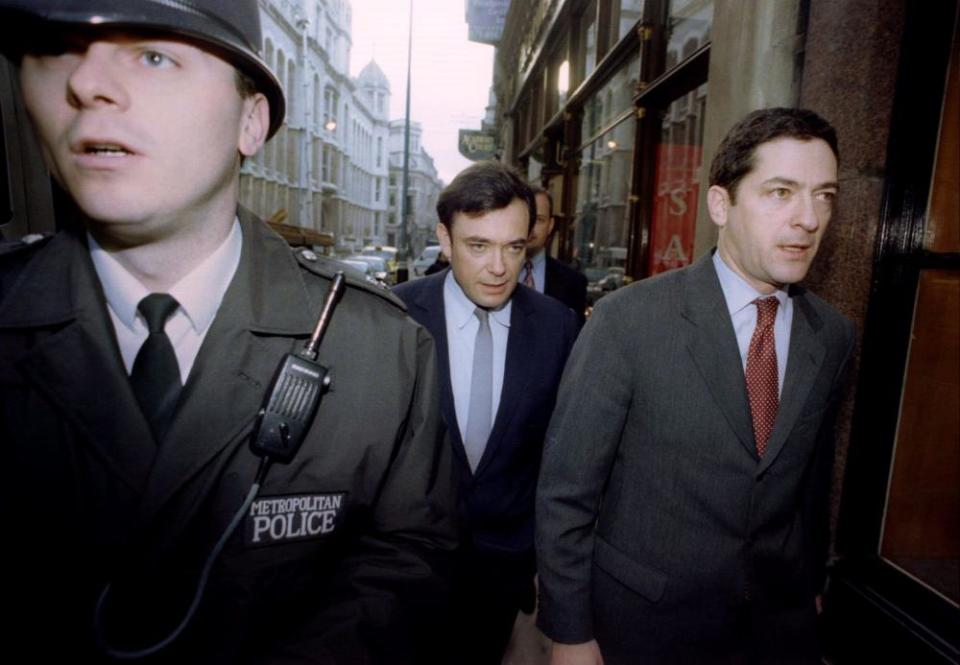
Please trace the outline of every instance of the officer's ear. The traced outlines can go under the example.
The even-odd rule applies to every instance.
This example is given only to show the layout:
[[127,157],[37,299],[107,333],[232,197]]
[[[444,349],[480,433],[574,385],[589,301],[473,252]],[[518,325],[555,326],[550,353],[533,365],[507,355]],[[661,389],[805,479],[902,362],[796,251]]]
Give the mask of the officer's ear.
[[259,151],[265,142],[269,128],[270,116],[268,99],[260,92],[244,97],[240,133],[238,144],[238,149],[242,157],[252,157]]

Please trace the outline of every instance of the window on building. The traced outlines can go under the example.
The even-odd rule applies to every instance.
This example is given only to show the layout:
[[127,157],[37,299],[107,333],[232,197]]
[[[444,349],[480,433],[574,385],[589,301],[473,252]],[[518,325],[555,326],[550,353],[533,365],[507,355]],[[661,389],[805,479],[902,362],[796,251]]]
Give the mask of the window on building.
[[960,606],[960,484],[960,372],[960,260],[960,197],[955,186],[960,178],[960,36],[955,36],[946,92],[942,109],[940,132],[921,250],[929,263],[916,262],[920,267],[916,287],[894,448],[894,456],[887,493],[879,555],[915,581],[947,599],[955,607]]
[[567,48],[566,43],[562,43],[553,53],[550,59],[549,65],[545,70],[546,79],[544,83],[545,93],[543,123],[548,122],[560,109],[565,102],[569,91],[569,65],[567,59]]
[[599,295],[623,284],[629,241],[629,201],[631,190],[632,161],[636,123],[632,100],[632,92],[639,70],[639,62],[634,59],[614,75],[585,105],[582,123],[582,137],[588,142],[581,150],[574,223],[573,251],[589,280],[598,285]]
[[580,80],[586,79],[595,69],[597,62],[597,2],[593,0],[585,9],[578,23],[581,27],[580,39],[581,57],[583,68]]
[[644,6],[644,0],[614,0],[611,7],[610,17],[611,23],[611,34],[614,41],[618,41],[627,35],[631,29],[635,27],[642,17]]
[[296,124],[300,124],[297,115],[299,112],[301,86],[297,85],[297,70],[295,62],[291,60],[287,66],[286,86],[285,90],[287,118],[293,119]]
[[710,41],[710,31],[712,26],[714,3],[700,0],[672,0],[669,4],[669,17],[667,26],[667,70],[683,61],[691,55],[702,45]]
[[683,94],[671,103],[661,114],[661,134],[655,158],[654,196],[647,270],[650,275],[687,265],[692,261],[695,230],[701,183],[704,179],[702,157],[703,137],[702,133],[704,105],[691,106],[688,102],[690,94]]
[[312,96],[313,104],[310,110],[313,115],[313,125],[315,131],[320,131],[323,126],[324,122],[321,111],[322,107],[321,102],[320,82],[319,77],[315,74],[313,79]]
[[336,130],[338,119],[337,109],[339,108],[339,98],[338,91],[330,86],[326,86],[324,93],[324,128],[328,131],[332,132]]

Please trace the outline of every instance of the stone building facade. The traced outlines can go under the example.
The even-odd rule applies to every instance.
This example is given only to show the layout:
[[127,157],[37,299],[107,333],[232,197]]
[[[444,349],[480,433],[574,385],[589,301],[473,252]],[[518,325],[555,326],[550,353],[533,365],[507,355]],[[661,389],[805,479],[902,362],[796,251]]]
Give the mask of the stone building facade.
[[260,0],[264,59],[282,82],[287,96],[287,114],[285,123],[260,154],[245,163],[241,172],[241,202],[265,219],[327,234],[332,237],[338,254],[353,253],[370,244],[387,244],[396,234],[396,225],[388,232],[390,222],[389,191],[391,124],[389,120],[390,84],[380,67],[371,60],[354,79],[349,75],[352,40],[350,3],[346,0]]

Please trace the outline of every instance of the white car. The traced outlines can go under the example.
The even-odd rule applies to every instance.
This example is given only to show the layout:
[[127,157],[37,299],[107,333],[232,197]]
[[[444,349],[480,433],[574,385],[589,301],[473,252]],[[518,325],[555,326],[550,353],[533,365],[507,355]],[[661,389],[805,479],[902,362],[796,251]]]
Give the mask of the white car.
[[414,275],[419,277],[424,275],[426,270],[435,262],[440,253],[440,245],[430,245],[425,247],[418,257],[414,261],[412,265],[412,270]]
[[369,269],[367,274],[376,280],[386,285],[390,283],[390,272],[386,260],[376,256],[358,255],[354,255],[343,260],[346,262],[354,263],[359,262],[367,265]]

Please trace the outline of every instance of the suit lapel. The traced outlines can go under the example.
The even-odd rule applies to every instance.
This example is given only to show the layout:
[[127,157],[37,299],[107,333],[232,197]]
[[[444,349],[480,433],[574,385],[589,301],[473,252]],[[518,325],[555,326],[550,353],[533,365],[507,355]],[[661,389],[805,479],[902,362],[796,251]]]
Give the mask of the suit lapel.
[[0,328],[56,329],[41,339],[19,362],[19,369],[30,383],[51,400],[67,421],[73,423],[82,434],[81,445],[91,445],[109,468],[136,492],[142,492],[156,449],[148,425],[135,399],[117,347],[105,300],[85,243],[79,232],[63,232],[54,238],[26,271],[0,315]]
[[758,468],[758,473],[765,471],[779,455],[800,414],[825,358],[826,349],[818,334],[822,324],[801,289],[793,289],[799,293],[792,296],[794,309],[786,371],[776,420],[766,451]]
[[553,260],[550,256],[545,257],[544,285],[543,293],[553,297],[557,297],[561,291],[553,264]]
[[439,378],[441,385],[441,412],[447,427],[454,454],[459,463],[469,468],[457,418],[450,376],[450,366],[443,292],[445,279],[450,270],[444,270],[439,273],[428,276],[420,280],[422,288],[417,291],[408,306],[415,319],[422,322],[434,339],[438,363]]
[[535,332],[530,318],[529,293],[518,287],[512,297],[511,312],[502,388],[496,416],[482,456],[476,470],[475,476],[481,475],[489,464],[502,442],[524,393],[526,381],[533,375],[532,358],[530,351],[530,343]]
[[201,347],[181,397],[181,403],[152,470],[141,514],[145,519],[151,516],[200,470],[225,450],[245,445],[261,403],[282,354],[292,351],[310,334],[316,313],[309,307],[290,307],[291,303],[311,303],[298,266],[285,243],[267,232],[260,221],[241,215],[243,242],[240,264]]
[[712,263],[712,254],[707,254],[690,269],[683,287],[681,314],[695,325],[687,344],[689,351],[711,393],[740,442],[752,455],[756,454],[743,368],[736,337],[720,284]]

